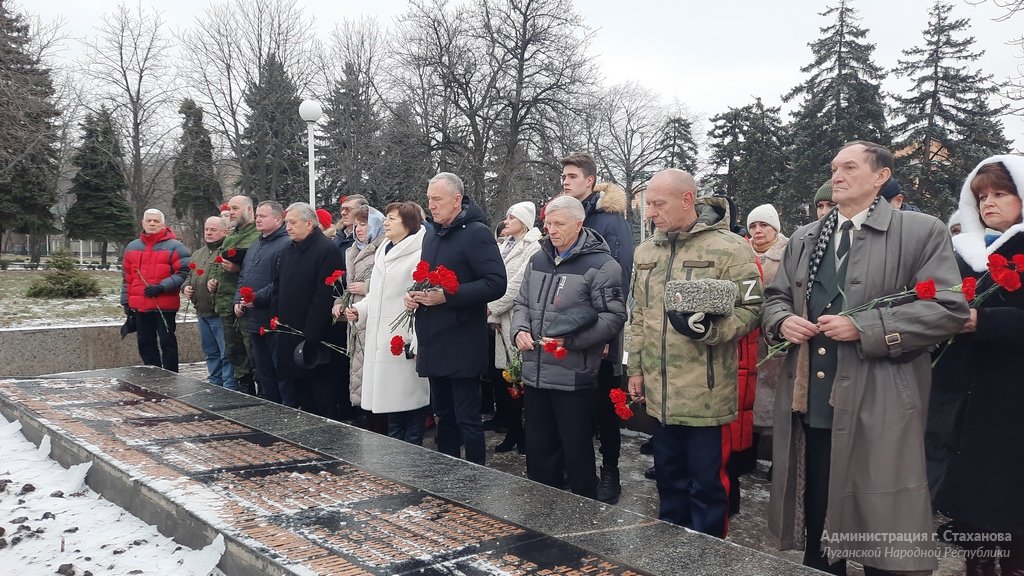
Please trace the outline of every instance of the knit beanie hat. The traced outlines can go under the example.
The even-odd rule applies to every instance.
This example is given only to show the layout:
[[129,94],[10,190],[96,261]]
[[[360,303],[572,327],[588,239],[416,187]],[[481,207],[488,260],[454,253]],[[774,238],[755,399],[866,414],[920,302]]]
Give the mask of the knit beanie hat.
[[535,226],[536,208],[533,202],[525,201],[513,205],[506,211],[506,216],[511,216],[521,221],[525,226],[528,231]]
[[885,200],[890,201],[897,195],[901,194],[901,190],[899,184],[891,177],[882,188],[879,193]]
[[959,210],[955,210],[951,216],[947,224],[947,228],[951,230],[954,226],[961,225],[961,214]]
[[773,205],[769,204],[763,204],[752,209],[747,216],[747,228],[750,229],[752,222],[763,222],[773,227],[777,232],[781,232],[781,226],[779,216]]
[[814,197],[813,203],[815,206],[818,202],[825,201],[832,202],[832,194],[833,192],[831,180],[828,180],[818,189]]
[[332,224],[332,218],[330,213],[326,210],[321,208],[316,210],[317,218],[321,227],[325,229],[329,228]]

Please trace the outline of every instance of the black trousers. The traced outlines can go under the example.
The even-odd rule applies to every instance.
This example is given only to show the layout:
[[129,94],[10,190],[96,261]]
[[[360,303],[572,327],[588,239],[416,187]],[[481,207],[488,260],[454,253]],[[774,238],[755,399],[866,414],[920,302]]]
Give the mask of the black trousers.
[[593,446],[593,414],[596,389],[573,392],[527,388],[524,393],[526,416],[525,432],[527,453],[527,476],[533,480],[559,489],[563,486],[563,478],[567,477],[571,491],[575,494],[596,499],[597,482],[595,456]]
[[486,451],[485,439],[480,412],[481,397],[480,378],[475,378],[429,377],[432,408],[437,422],[437,430],[436,439],[439,451],[457,458],[462,456],[460,446],[465,446],[465,459],[476,464],[485,465]]
[[318,378],[314,379],[289,379],[289,383],[298,400],[300,408],[305,411],[330,419],[337,419],[337,407],[341,393],[336,380],[329,378]]
[[594,404],[594,422],[596,426],[602,460],[602,467],[609,469],[617,469],[621,448],[621,420],[615,413],[609,394],[612,389],[621,388],[622,377],[614,375],[614,363],[602,359],[600,366],[598,377],[599,392]]
[[137,343],[141,360],[147,365],[161,367],[169,371],[178,372],[179,366],[179,358],[177,342],[175,333],[176,327],[175,321],[176,311],[149,311],[145,312],[136,312],[137,332]]
[[507,389],[512,385],[504,380],[503,370],[495,369],[492,374],[492,379],[494,383],[494,398],[496,406],[496,413],[495,417],[501,425],[507,427],[507,436],[517,442],[522,438],[523,432],[522,424],[523,404],[523,398],[513,399]]
[[[806,544],[803,561],[804,565],[830,574],[842,576],[846,575],[846,560],[840,560],[830,565],[824,555],[821,544],[827,510],[830,473],[831,449],[831,429],[811,428],[805,425],[804,430],[805,435],[806,479],[805,506]],[[892,573],[887,571],[864,565],[865,576],[884,576]]]

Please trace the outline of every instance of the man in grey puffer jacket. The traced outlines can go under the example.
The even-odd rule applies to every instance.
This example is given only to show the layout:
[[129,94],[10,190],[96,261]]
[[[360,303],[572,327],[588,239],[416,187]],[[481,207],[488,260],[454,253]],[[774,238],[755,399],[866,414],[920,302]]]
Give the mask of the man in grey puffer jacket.
[[[528,388],[525,394],[527,462],[528,478],[558,488],[566,475],[573,493],[596,499],[597,476],[592,439],[592,417],[598,388],[597,376],[605,344],[622,330],[626,317],[621,268],[611,255],[606,242],[594,231],[583,227],[585,212],[582,204],[570,196],[559,196],[545,208],[545,226],[548,236],[541,240],[541,249],[530,260],[514,307],[511,333],[523,358],[523,382]],[[546,333],[552,322],[581,307],[591,307],[597,315],[597,322],[562,338],[547,337]],[[544,351],[547,343],[565,349],[555,354]]]

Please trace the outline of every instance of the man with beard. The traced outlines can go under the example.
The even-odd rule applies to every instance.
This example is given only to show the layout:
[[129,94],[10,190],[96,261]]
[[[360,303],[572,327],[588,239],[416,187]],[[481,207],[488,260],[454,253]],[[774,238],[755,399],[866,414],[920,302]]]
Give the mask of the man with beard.
[[250,359],[251,340],[235,310],[234,300],[238,284],[238,280],[246,250],[260,236],[254,222],[254,214],[252,202],[248,196],[233,196],[228,202],[229,212],[229,219],[234,225],[234,229],[224,240],[219,253],[220,261],[216,263],[222,267],[221,278],[208,280],[208,288],[214,295],[215,308],[222,321],[225,345],[234,373],[235,389],[250,394],[256,394]]

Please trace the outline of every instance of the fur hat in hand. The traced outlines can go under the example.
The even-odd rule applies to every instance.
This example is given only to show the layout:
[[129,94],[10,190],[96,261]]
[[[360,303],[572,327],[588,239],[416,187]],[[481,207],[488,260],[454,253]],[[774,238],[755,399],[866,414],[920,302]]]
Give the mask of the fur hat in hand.
[[511,216],[521,221],[527,230],[531,229],[535,226],[536,216],[536,207],[533,202],[525,201],[513,205],[506,211],[506,216]]
[[781,226],[778,213],[772,204],[764,204],[751,209],[746,220],[748,230],[753,222],[763,222],[773,227],[777,232],[781,232]]
[[738,292],[737,285],[731,281],[715,279],[701,279],[689,281],[670,281],[666,284],[665,301],[665,309],[685,313],[703,312],[710,315],[731,315],[733,311]]

